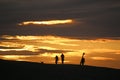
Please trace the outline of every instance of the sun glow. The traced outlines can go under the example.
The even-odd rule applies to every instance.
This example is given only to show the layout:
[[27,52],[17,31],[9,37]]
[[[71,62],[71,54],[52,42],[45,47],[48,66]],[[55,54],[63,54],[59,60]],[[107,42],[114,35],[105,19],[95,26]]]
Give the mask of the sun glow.
[[0,43],[0,57],[1,59],[14,60],[21,61],[19,60],[25,61],[40,62],[50,63],[54,63],[54,58],[57,54],[58,55],[60,59],[61,52],[65,54],[65,61],[69,61],[66,63],[75,64],[79,64],[80,59],[83,52],[87,53],[86,54],[85,56],[86,60],[86,64],[90,64],[91,65],[96,64],[96,65],[100,63],[101,61],[104,62],[108,61],[108,64],[112,62],[114,64],[115,64],[114,62],[118,60],[119,62],[120,58],[119,60],[120,51],[120,48],[119,43],[120,45],[120,40],[106,39],[91,39],[93,40],[70,38],[65,37],[48,35],[44,36],[21,36],[17,35],[13,36],[9,35],[4,35],[0,37],[2,41]]
[[20,25],[26,25],[33,24],[36,25],[34,24],[41,25],[52,25],[63,24],[72,23],[74,21],[71,19],[68,19],[64,20],[54,20],[42,21],[27,21],[17,24]]

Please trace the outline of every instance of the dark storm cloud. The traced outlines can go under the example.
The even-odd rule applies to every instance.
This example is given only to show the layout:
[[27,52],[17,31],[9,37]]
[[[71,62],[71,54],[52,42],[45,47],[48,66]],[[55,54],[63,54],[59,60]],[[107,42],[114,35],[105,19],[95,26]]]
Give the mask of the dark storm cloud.
[[[29,0],[31,1],[25,0],[1,0],[0,3],[0,27],[0,34],[3,35],[46,35],[55,35],[71,37],[120,37],[120,32],[119,34],[120,27],[119,29],[120,23],[119,25],[120,17],[120,1],[118,0]],[[18,23],[29,20],[41,20],[60,19],[67,19],[70,18],[75,20],[79,23],[75,24],[69,25],[60,25],[63,26],[69,26],[67,27],[54,27],[50,28],[46,26],[47,27],[37,27],[33,25],[25,27],[21,27],[16,24]]]

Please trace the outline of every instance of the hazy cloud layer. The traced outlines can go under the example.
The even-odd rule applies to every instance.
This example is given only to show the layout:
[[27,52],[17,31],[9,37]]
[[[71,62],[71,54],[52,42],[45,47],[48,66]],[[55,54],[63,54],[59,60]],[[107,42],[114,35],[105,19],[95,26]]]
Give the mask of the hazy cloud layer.
[[[54,35],[72,37],[120,37],[120,32],[119,34],[120,26],[119,22],[120,20],[120,10],[119,12],[120,6],[120,1],[118,0],[30,0],[32,1],[24,0],[1,0],[0,3],[0,35]],[[54,27],[45,26],[39,27],[34,25],[30,25],[25,27],[21,27],[18,25],[16,24],[23,22],[23,21],[34,20],[41,20],[39,21],[46,20],[50,20],[53,19],[71,19],[75,20],[75,23],[73,24],[59,25],[53,25]]]
[[0,49],[0,55],[37,55],[47,53],[51,54],[56,53],[60,54],[63,53],[72,52],[74,51],[61,50],[53,50],[43,49],[39,49],[39,51],[38,52],[34,52],[25,50],[19,51],[15,50],[5,51],[1,51]]

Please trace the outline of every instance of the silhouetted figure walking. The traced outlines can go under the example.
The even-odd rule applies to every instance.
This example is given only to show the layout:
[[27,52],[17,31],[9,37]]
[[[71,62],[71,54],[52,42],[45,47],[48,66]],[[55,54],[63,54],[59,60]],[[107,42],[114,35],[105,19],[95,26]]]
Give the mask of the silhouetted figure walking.
[[58,64],[58,56],[56,54],[55,59],[55,64]]
[[64,54],[62,52],[61,57],[62,64],[64,64]]
[[85,60],[84,55],[86,54],[84,53],[83,52],[82,57],[80,63],[80,65],[84,66]]

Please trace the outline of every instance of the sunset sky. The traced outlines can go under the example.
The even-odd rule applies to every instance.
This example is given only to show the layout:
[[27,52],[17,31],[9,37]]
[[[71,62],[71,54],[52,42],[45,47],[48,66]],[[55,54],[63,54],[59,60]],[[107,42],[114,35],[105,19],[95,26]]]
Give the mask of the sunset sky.
[[118,0],[29,0],[0,0],[0,59],[11,60],[23,61],[38,62],[43,62],[49,64],[55,64],[55,62],[54,58],[57,54],[59,57],[59,64],[61,64],[60,57],[61,53],[64,53],[65,57],[65,64],[79,64],[80,62],[81,56],[84,51],[85,53],[86,65],[99,66],[106,67],[119,68],[120,70],[120,1]]

